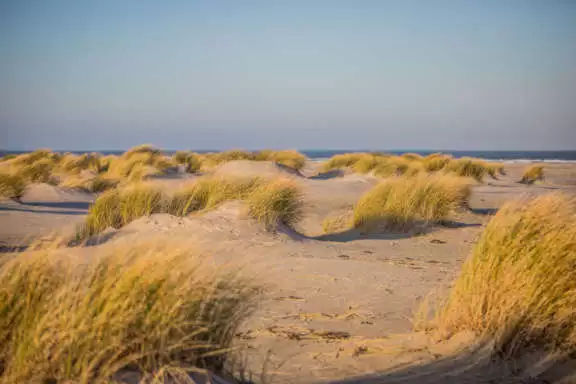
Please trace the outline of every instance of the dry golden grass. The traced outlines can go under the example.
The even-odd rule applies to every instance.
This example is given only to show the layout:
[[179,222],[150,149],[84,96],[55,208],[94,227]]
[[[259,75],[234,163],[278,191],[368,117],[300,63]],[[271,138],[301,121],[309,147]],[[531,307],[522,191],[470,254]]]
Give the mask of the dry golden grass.
[[372,171],[377,167],[382,166],[386,164],[390,161],[388,157],[383,157],[370,154],[365,154],[360,157],[350,166],[355,172],[364,174],[368,173]]
[[301,192],[294,183],[286,180],[268,180],[256,178],[224,178],[202,177],[182,187],[171,196],[166,196],[157,188],[151,184],[137,183],[107,191],[98,197],[95,202],[90,208],[85,222],[79,229],[77,235],[78,240],[82,240],[99,233],[110,227],[119,228],[141,217],[150,215],[154,213],[167,213],[177,216],[184,216],[197,211],[212,209],[226,201],[237,200],[245,201],[252,216],[269,227],[276,223],[281,223],[292,226],[301,217]]
[[142,150],[127,152],[121,156],[111,160],[109,164],[108,169],[105,175],[106,178],[122,180],[126,179],[130,181],[139,181],[153,175],[162,173],[167,168],[173,164],[163,156],[158,151],[150,149],[150,151],[146,151]]
[[549,194],[530,200],[521,199],[509,203],[502,207],[488,225],[456,282],[447,301],[432,324],[438,327],[448,335],[460,330],[471,330],[495,340],[499,351],[512,354],[529,344],[540,344],[553,349],[576,350],[576,197],[563,194]]
[[46,183],[51,181],[53,171],[55,164],[51,159],[45,158],[22,166],[14,171],[19,173],[26,181],[32,183]]
[[420,155],[415,153],[405,153],[400,156],[403,157],[405,159],[412,161],[421,161],[424,159],[423,156]]
[[322,225],[323,232],[327,234],[343,232],[353,227],[353,217],[351,212],[339,212],[335,213],[332,213],[323,220]]
[[487,162],[477,159],[463,157],[465,158],[455,159],[450,161],[444,168],[444,170],[454,173],[458,176],[465,177],[470,177],[474,179],[479,182],[482,182],[484,177],[488,172]]
[[544,173],[543,169],[544,167],[540,165],[531,165],[526,169],[524,174],[521,179],[520,183],[527,184],[533,184],[538,181],[540,181],[544,179]]
[[70,154],[64,155],[61,159],[59,163],[59,170],[65,173],[70,174],[77,174],[85,170],[90,170],[99,173],[104,171],[104,166],[101,162],[101,156],[95,152],[90,154],[76,155]]
[[174,156],[174,161],[178,164],[184,165],[186,173],[196,173],[200,171],[202,164],[201,156],[195,153],[188,151],[177,151]]
[[441,175],[429,176],[421,175],[413,177],[404,176],[390,179],[382,182],[362,196],[354,209],[353,226],[366,231],[382,230],[401,231],[411,230],[415,225],[425,225],[439,222],[448,218],[449,214],[464,203],[470,195],[470,186],[468,180],[448,175]]
[[210,153],[199,156],[202,164],[203,168],[208,169],[226,162],[237,160],[268,161],[272,161],[296,170],[300,170],[306,163],[306,157],[302,154],[294,150],[282,150],[280,151],[264,150],[256,152],[251,152],[240,150],[230,150],[217,153]]
[[56,153],[53,152],[49,149],[39,149],[32,152],[16,156],[9,161],[16,165],[30,165],[40,160],[44,160],[49,159],[49,160],[58,161],[60,156]]
[[110,227],[115,228],[119,228],[138,218],[161,212],[163,208],[163,193],[152,185],[138,183],[121,189],[113,189],[106,192],[99,196],[90,208],[85,222],[78,231],[78,238],[82,239],[99,233]]
[[221,370],[230,352],[230,343],[240,323],[251,313],[258,289],[229,268],[211,266],[202,255],[170,243],[146,243],[135,246],[111,247],[102,248],[88,261],[66,253],[67,249],[34,251],[14,255],[0,266],[0,383],[45,383],[58,382],[91,383],[110,382],[114,375],[125,370],[138,370],[142,377],[152,378],[171,368],[184,372],[196,368],[206,368],[216,372]]
[[303,168],[306,163],[307,159],[304,155],[295,150],[268,151],[264,150],[257,153],[255,160],[273,161],[279,164],[286,166],[295,170],[299,170]]
[[21,175],[17,174],[12,174],[4,172],[0,172],[0,196],[12,199],[19,202],[24,193],[27,186],[27,182]]
[[364,153],[348,153],[344,154],[336,155],[331,158],[322,164],[322,170],[327,171],[349,167],[351,167],[362,158],[368,155],[371,156],[370,154]]
[[422,159],[425,170],[429,172],[436,172],[441,170],[453,159],[449,156],[445,155],[439,153],[437,154],[431,154]]
[[153,146],[152,144],[143,144],[131,148],[126,151],[123,155],[124,157],[128,158],[136,154],[147,154],[152,156],[152,157],[161,155],[161,151]]
[[[374,175],[380,177],[385,177],[398,176],[406,174],[414,175],[414,174],[419,172],[422,168],[418,162],[408,160],[400,156],[393,156],[386,159],[381,164],[377,165],[374,169]],[[411,171],[412,167],[414,170]]]
[[273,230],[280,224],[292,227],[301,219],[303,214],[302,207],[302,192],[296,183],[292,180],[278,179],[260,185],[249,194],[246,200],[250,215],[258,221],[264,224],[267,229]]
[[203,177],[182,187],[174,193],[168,208],[168,213],[177,216],[184,216],[192,212],[207,209],[211,209],[226,201],[235,200],[243,200],[259,186],[265,181],[257,178],[230,178],[208,177]]

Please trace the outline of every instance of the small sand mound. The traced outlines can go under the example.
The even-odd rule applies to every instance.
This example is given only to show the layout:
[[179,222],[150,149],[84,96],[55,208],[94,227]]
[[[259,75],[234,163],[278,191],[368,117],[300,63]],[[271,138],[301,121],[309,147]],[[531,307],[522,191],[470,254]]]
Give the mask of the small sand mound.
[[43,183],[39,183],[35,184],[32,184],[28,186],[22,199],[22,201],[33,202],[64,202],[71,201],[88,202],[93,200],[93,195],[89,193],[73,190],[65,189],[55,186]]
[[222,164],[213,171],[213,175],[220,177],[234,176],[239,177],[263,177],[267,178],[282,177],[303,177],[298,171],[278,163],[267,161],[235,160]]

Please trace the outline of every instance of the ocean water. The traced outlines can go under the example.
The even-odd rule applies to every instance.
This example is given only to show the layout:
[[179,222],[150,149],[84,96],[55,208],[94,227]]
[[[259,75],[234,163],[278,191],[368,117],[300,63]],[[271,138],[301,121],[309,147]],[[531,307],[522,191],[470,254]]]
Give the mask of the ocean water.
[[[489,160],[525,162],[535,161],[546,162],[576,162],[576,150],[548,151],[493,151],[485,150],[467,151],[449,150],[445,151],[431,150],[336,150],[309,149],[299,151],[311,159],[318,160],[323,160],[338,154],[357,152],[382,152],[397,155],[405,153],[416,153],[425,156],[434,153],[440,152],[445,154],[449,154],[457,158],[464,157],[470,157],[481,158]],[[112,150],[88,151],[68,150],[57,152],[68,152],[78,154],[89,152],[99,152],[106,155],[111,154],[120,154],[124,151]],[[27,151],[20,151],[0,150],[0,156],[11,154],[21,154]],[[199,153],[216,152],[218,150],[194,150]],[[176,151],[165,151],[166,153],[171,154]]]
[[450,154],[456,158],[467,157],[471,157],[480,158],[488,160],[509,161],[524,161],[561,162],[576,162],[576,150],[550,151],[460,151],[456,150],[450,151],[424,150],[380,150],[376,151],[346,150],[302,150],[301,152],[310,158],[315,159],[326,159],[338,154],[354,152],[382,152],[397,155],[405,153],[415,153],[424,156],[434,153],[439,153]]

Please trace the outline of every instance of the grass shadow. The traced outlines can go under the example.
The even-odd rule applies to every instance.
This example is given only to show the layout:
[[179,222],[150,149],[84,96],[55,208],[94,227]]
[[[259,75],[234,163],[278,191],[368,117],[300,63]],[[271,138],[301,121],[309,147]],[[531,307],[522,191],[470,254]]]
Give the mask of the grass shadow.
[[344,176],[344,172],[342,170],[336,169],[337,170],[333,170],[319,173],[315,175],[308,177],[308,179],[315,180],[326,180],[340,177]]
[[86,211],[62,210],[40,210],[30,209],[18,207],[12,207],[0,206],[0,211],[6,211],[25,212],[43,214],[47,214],[70,215],[84,215],[88,212]]
[[54,202],[38,202],[34,201],[32,202],[23,202],[22,205],[26,206],[39,207],[56,208],[67,209],[84,210],[88,210],[92,202],[76,201]]
[[569,358],[557,358],[541,353],[527,354],[524,358],[514,360],[495,357],[489,344],[481,344],[450,356],[442,357],[432,361],[421,364],[408,363],[386,371],[363,376],[354,377],[330,382],[334,384],[449,384],[475,383],[528,384],[572,383],[576,378],[576,360]]

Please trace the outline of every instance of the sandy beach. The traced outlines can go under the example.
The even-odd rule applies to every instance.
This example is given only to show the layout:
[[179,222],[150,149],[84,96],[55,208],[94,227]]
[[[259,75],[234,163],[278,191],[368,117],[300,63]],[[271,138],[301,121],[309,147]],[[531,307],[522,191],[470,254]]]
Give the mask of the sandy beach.
[[[114,247],[142,242],[171,242],[199,250],[218,263],[231,263],[241,268],[242,273],[265,287],[257,310],[236,335],[234,344],[241,348],[242,365],[256,382],[289,383],[325,382],[350,383],[452,383],[501,382],[520,383],[572,382],[568,375],[576,365],[574,361],[534,366],[535,356],[516,361],[514,365],[491,363],[490,355],[478,347],[472,334],[459,334],[446,342],[436,343],[423,332],[415,332],[415,314],[424,298],[447,291],[486,224],[504,202],[522,196],[535,196],[557,191],[576,193],[576,163],[545,164],[545,181],[530,186],[518,183],[527,164],[505,163],[506,174],[474,185],[468,209],[459,212],[445,225],[432,227],[420,234],[366,234],[353,229],[331,234],[324,234],[322,223],[326,217],[350,211],[361,195],[379,182],[375,176],[349,173],[318,174],[319,162],[308,162],[301,172],[290,172],[271,163],[239,160],[226,163],[215,171],[218,175],[253,176],[281,176],[295,180],[304,193],[304,216],[295,228],[281,228],[274,232],[268,231],[248,216],[239,202],[228,202],[211,211],[182,217],[160,214],[140,218],[119,229],[111,229],[91,240],[90,246],[70,248],[80,258],[103,247]],[[89,205],[96,199],[95,194],[43,184],[34,184],[29,187],[19,203],[5,198],[0,201],[0,240],[3,251],[25,247],[30,241],[58,235],[71,237],[76,227],[85,220]],[[154,178],[152,182],[168,190],[197,177],[189,174]]]

